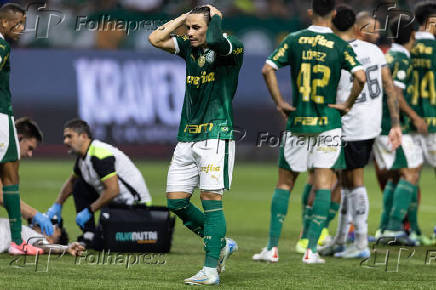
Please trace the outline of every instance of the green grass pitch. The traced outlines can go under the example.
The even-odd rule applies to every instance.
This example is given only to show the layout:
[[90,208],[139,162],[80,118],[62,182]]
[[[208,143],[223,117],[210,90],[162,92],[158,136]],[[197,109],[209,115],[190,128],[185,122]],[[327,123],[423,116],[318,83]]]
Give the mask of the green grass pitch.
[[[221,276],[221,288],[238,289],[251,288],[302,289],[306,288],[333,289],[364,289],[434,288],[436,277],[436,260],[429,265],[425,265],[426,250],[434,249],[436,254],[436,247],[419,247],[411,258],[406,258],[408,253],[403,252],[397,272],[386,272],[384,266],[370,267],[362,267],[359,260],[340,260],[328,258],[325,265],[302,265],[300,254],[295,254],[293,250],[299,234],[301,219],[301,207],[300,202],[301,192],[306,180],[306,175],[301,175],[291,196],[290,205],[279,246],[280,261],[276,264],[269,264],[253,262],[250,257],[267,243],[270,201],[277,176],[277,166],[272,163],[236,163],[231,191],[225,194],[224,203],[228,235],[238,242],[240,249],[228,262],[226,270]],[[128,270],[124,265],[94,265],[84,264],[76,265],[73,257],[52,258],[47,272],[36,272],[34,266],[29,265],[19,268],[9,266],[12,259],[8,254],[0,254],[0,288],[52,289],[117,288],[121,289],[148,288],[174,289],[188,287],[183,284],[184,279],[196,273],[202,266],[204,256],[201,240],[188,231],[178,219],[171,253],[166,256],[166,263],[161,265],[140,264],[130,266]],[[73,161],[34,161],[25,160],[21,165],[21,193],[24,200],[42,212],[51,205],[64,181],[71,172]],[[434,172],[426,167],[421,180],[422,197],[418,220],[425,235],[431,235],[436,224],[436,185]],[[156,205],[165,205],[165,185],[168,162],[137,162],[139,167],[144,175]],[[381,206],[381,195],[377,185],[373,168],[369,167],[366,171],[366,182],[371,206],[369,222],[369,232],[374,235],[379,219]],[[75,220],[72,197],[64,204],[63,213],[65,224],[71,238],[75,238],[79,233]],[[398,248],[392,248],[390,257],[388,271],[395,271]],[[336,227],[336,219],[331,223],[330,231],[333,235]],[[198,192],[193,197],[193,201],[199,206]],[[6,218],[6,212],[2,209],[1,216]],[[47,264],[43,259],[42,265]]]

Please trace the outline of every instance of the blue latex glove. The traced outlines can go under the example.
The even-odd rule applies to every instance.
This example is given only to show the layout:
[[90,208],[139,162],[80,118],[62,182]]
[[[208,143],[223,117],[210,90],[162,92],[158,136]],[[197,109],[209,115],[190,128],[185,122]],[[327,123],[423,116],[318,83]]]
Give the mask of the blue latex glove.
[[76,224],[80,226],[79,227],[83,229],[86,222],[89,221],[92,216],[92,215],[88,208],[86,208],[77,214],[76,219]]
[[49,219],[53,219],[53,218],[55,215],[60,223],[61,217],[61,211],[62,207],[61,204],[57,203],[55,203],[48,209],[47,214]]
[[32,219],[32,223],[37,225],[40,226],[42,233],[49,236],[53,235],[54,229],[53,231],[53,226],[50,220],[46,215],[42,214],[39,212],[37,212],[35,216]]

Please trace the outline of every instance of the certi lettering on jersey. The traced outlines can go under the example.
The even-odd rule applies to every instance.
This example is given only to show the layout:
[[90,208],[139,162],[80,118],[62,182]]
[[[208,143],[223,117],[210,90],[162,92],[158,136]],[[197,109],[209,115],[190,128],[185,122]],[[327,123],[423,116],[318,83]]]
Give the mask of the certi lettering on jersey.
[[289,34],[267,60],[267,64],[276,69],[290,65],[292,85],[292,104],[297,110],[290,112],[286,130],[300,134],[315,134],[341,127],[341,117],[338,111],[327,105],[336,103],[336,92],[342,69],[350,71],[359,69],[360,65],[351,46],[333,33],[329,27],[312,26],[307,29]]
[[194,134],[198,134],[207,132],[211,131],[214,126],[213,123],[207,123],[205,124],[196,125],[194,124],[186,124],[186,126],[184,130],[185,133]]

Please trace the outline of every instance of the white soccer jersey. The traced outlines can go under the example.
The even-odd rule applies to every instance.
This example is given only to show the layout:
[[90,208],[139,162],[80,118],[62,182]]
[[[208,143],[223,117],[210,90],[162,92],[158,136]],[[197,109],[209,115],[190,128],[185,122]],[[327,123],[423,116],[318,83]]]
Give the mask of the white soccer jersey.
[[[8,252],[9,246],[11,242],[11,236],[9,224],[9,220],[4,218],[0,218],[0,253]],[[27,242],[32,245],[42,239],[44,243],[48,243],[44,236],[37,232],[32,229],[28,226],[23,225],[22,227],[21,236],[23,241]]]
[[115,175],[118,175],[118,182],[120,191],[119,195],[115,197],[114,202],[132,205],[135,201],[143,203],[151,202],[151,198],[144,179],[141,173],[129,158],[128,156],[118,149],[110,145],[97,140],[93,140],[90,145],[87,153],[84,158],[78,156],[74,169],[75,175],[82,177],[85,181],[96,190],[98,194],[102,193],[104,189],[103,181]]
[[[366,73],[366,83],[364,88],[355,103],[352,109],[346,115],[342,117],[342,131],[343,139],[347,141],[352,141],[372,139],[381,134],[382,104],[383,90],[382,83],[381,68],[387,65],[384,55],[380,49],[376,45],[360,40],[353,40],[350,44],[353,48],[361,65],[363,66]],[[342,70],[340,80],[337,91],[337,103],[344,103],[349,96],[353,85],[353,80],[352,76],[349,72]]]

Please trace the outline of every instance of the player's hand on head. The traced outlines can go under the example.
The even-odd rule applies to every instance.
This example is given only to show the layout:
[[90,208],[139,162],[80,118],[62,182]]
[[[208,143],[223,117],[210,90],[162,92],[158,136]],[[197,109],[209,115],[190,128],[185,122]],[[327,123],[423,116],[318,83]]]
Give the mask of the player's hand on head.
[[428,132],[428,126],[426,122],[422,117],[416,116],[416,117],[412,119],[412,121],[416,128],[418,133],[423,134],[427,134]]
[[49,236],[53,235],[54,230],[51,222],[47,215],[37,212],[35,216],[32,219],[32,223],[38,225],[41,229],[42,234]]
[[340,104],[329,104],[328,106],[331,108],[335,109],[339,111],[341,115],[342,116],[346,114],[350,111],[350,108],[344,103]]
[[205,6],[209,7],[210,11],[210,15],[211,19],[214,15],[218,15],[221,18],[223,18],[222,12],[210,4]]
[[391,143],[392,149],[393,151],[397,149],[401,144],[402,140],[402,135],[401,128],[399,127],[392,127],[390,131],[388,137],[390,145]]
[[295,107],[292,106],[286,102],[284,102],[284,101],[277,104],[277,109],[282,115],[286,120],[289,116],[289,115],[291,112],[296,110]]

